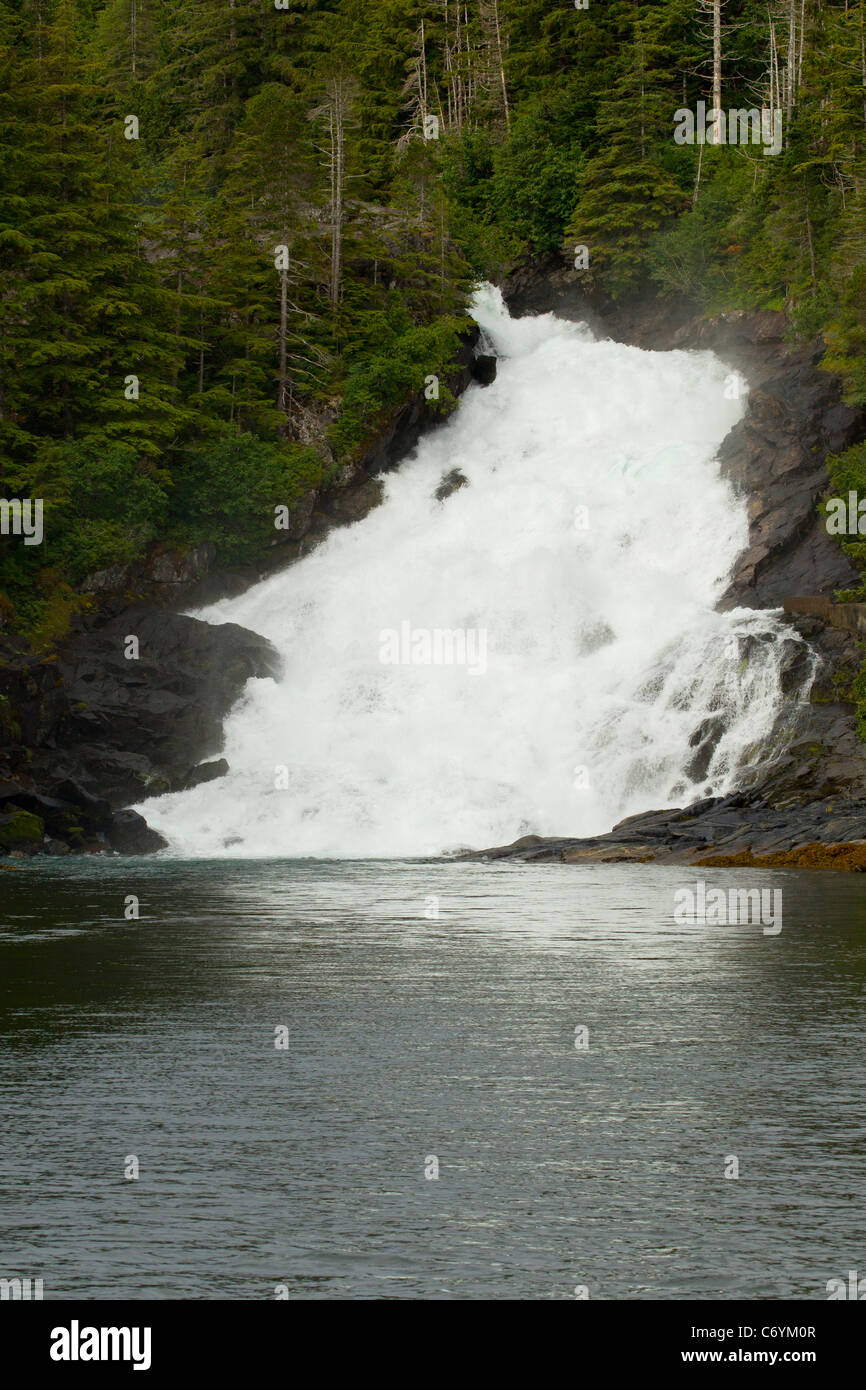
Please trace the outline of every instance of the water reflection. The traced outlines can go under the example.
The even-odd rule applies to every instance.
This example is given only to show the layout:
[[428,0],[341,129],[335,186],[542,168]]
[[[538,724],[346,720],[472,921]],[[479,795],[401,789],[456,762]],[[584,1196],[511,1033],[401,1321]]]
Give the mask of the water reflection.
[[[592,1297],[824,1297],[827,1278],[866,1265],[862,1208],[866,887],[855,875],[748,871],[748,887],[782,887],[785,926],[775,938],[755,927],[688,927],[673,922],[674,891],[697,873],[653,866],[533,866],[438,863],[197,862],[105,860],[4,870],[0,938],[0,1107],[5,1143],[0,1154],[5,1273],[44,1276],[46,1296],[271,1298],[277,1282],[299,1297],[570,1297],[575,1283],[589,1284]],[[140,1181],[123,1181],[124,1158],[139,1155]],[[139,897],[141,920],[124,920],[127,895]],[[727,1155],[739,1157],[740,1179],[723,1179]],[[426,1156],[439,1157],[440,1179],[424,1180]],[[276,1027],[289,1028],[288,1051],[273,1047]],[[588,1051],[574,1048],[579,1027],[589,1029]],[[725,872],[708,870],[706,883],[730,884]]]

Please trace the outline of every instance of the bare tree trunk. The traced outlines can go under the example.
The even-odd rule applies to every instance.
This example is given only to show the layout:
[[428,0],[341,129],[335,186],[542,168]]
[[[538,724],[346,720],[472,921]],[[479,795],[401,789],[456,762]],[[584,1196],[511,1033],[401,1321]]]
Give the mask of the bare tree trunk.
[[336,308],[341,296],[342,266],[342,240],[344,213],[344,118],[341,90],[335,109],[334,136],[335,136],[334,153],[335,160],[333,185],[334,193],[332,251],[332,286],[331,303]]
[[815,295],[817,286],[816,275],[816,265],[813,238],[813,232],[810,214],[809,197],[807,191],[805,199],[805,222],[807,237],[807,243],[810,265],[811,287],[811,295]]
[[280,317],[279,340],[279,367],[278,408],[285,413],[288,407],[287,349],[288,293],[288,269],[280,271]]
[[498,0],[493,0],[493,14],[498,63],[506,125],[510,126],[510,113],[504,64],[504,59],[500,25],[499,6]]
[[420,30],[420,65],[419,69],[420,89],[419,94],[420,98],[422,122],[422,129],[425,129],[427,112],[427,73],[424,20],[422,16]]
[[329,298],[332,308],[336,308],[341,298],[343,246],[343,232],[345,216],[345,141],[347,124],[351,111],[351,91],[345,76],[338,76],[328,81],[324,106],[313,114],[324,115],[327,121],[328,145],[326,152],[330,186],[330,206],[331,244]]
[[793,114],[794,100],[794,86],[796,67],[796,0],[789,0],[789,24],[788,47],[786,70],[786,144]]
[[[713,106],[717,112],[721,114],[722,70],[721,28],[721,0],[713,0]],[[720,143],[721,127],[721,115],[718,114],[713,126],[712,141],[715,145]]]
[[468,119],[473,107],[475,92],[474,69],[473,71],[471,40],[471,31],[468,12],[468,5],[464,5],[464,31],[466,55],[465,114]]
[[457,124],[458,131],[463,128],[465,108],[464,87],[462,68],[462,36],[460,7],[458,2],[455,30],[456,68],[456,93],[455,97]]
[[775,28],[771,22],[770,33],[770,113],[771,125],[775,120],[775,112],[780,104],[780,86],[778,56],[778,50],[776,41]]

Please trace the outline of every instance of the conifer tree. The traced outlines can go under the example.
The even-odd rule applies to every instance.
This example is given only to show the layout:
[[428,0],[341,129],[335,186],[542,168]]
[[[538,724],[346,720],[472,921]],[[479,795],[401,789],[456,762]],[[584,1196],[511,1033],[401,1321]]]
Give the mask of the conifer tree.
[[635,19],[626,58],[609,98],[600,104],[596,126],[599,147],[582,172],[579,199],[566,229],[570,243],[588,246],[590,278],[603,274],[610,288],[619,293],[640,276],[644,249],[651,234],[685,204],[682,194],[659,156],[664,140],[671,141],[671,116],[674,104],[670,46],[651,17]]

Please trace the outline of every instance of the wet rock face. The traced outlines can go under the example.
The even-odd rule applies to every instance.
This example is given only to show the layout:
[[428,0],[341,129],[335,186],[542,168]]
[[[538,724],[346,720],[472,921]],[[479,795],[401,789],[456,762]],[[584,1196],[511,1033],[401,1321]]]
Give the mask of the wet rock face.
[[[64,728],[66,755],[85,787],[96,766],[98,792],[117,806],[181,784],[195,764],[222,751],[222,722],[249,678],[279,675],[278,655],[266,640],[234,624],[213,625],[182,615],[145,609],[131,610],[101,628],[78,635],[60,649],[57,665],[68,705]],[[138,643],[138,659],[127,658],[128,639],[134,636]]]
[[700,783],[705,779],[714,753],[726,729],[726,723],[723,718],[716,716],[705,719],[692,734],[689,744],[695,751],[683,771],[686,778],[693,783]]
[[738,560],[720,607],[777,607],[791,594],[831,594],[839,588],[856,586],[859,574],[816,514],[817,503],[829,486],[826,455],[843,450],[864,436],[862,414],[839,403],[839,381],[817,369],[817,354],[813,352],[793,356],[785,370],[751,394],[747,414],[725,439],[719,453],[723,474],[741,491],[749,494],[749,547]]
[[344,492],[338,492],[326,503],[326,510],[319,516],[324,530],[335,524],[351,524],[363,519],[367,514],[381,503],[384,495],[384,485],[379,478],[366,478],[356,486]]
[[[137,853],[161,848],[165,842],[129,811],[118,817],[119,809],[152,794],[196,785],[228,771],[224,760],[201,763],[221,751],[223,720],[251,677],[274,677],[280,672],[277,653],[265,639],[234,624],[213,625],[160,609],[131,609],[103,625],[84,630],[69,640],[49,659],[36,658],[7,643],[0,656],[0,688],[6,713],[0,732],[0,808],[8,802],[11,814],[36,817],[41,828],[35,848],[42,849],[43,837],[77,852],[98,850]],[[133,635],[138,643],[138,659],[127,657]],[[18,849],[13,826],[8,829],[9,849]]]
[[173,790],[189,790],[197,786],[205,784],[225,776],[230,771],[227,759],[221,758],[214,761],[203,763],[191,769],[185,777],[173,785]]
[[80,586],[83,592],[101,596],[119,593],[127,587],[140,588],[150,586],[164,591],[163,596],[167,598],[203,577],[215,563],[216,547],[208,542],[185,552],[170,550],[157,551],[148,560],[132,565],[115,565],[89,575]]

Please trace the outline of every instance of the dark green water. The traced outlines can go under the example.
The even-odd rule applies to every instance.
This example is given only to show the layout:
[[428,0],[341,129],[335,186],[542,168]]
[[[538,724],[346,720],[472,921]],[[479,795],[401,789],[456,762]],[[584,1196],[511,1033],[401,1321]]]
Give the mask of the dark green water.
[[[570,1298],[584,1284],[592,1298],[826,1298],[827,1280],[866,1268],[866,1041],[866,882],[853,875],[747,871],[736,886],[783,889],[783,931],[770,937],[755,926],[683,926],[673,922],[674,892],[697,872],[641,866],[565,867],[435,863],[194,862],[122,859],[28,865],[0,870],[0,1125],[0,1277],[43,1277],[46,1297],[273,1298],[280,1284],[294,1297]],[[126,895],[140,897],[141,920],[123,920]],[[138,1156],[139,1180],[124,1179],[126,1156]],[[589,1028],[589,1051],[575,1050],[575,1028]],[[738,1156],[740,1178],[725,1179],[726,1155]],[[731,886],[725,872],[704,871],[707,883]],[[424,1178],[429,1155],[439,1159],[439,1179]],[[273,1046],[278,1027],[288,1027],[288,1049]]]

